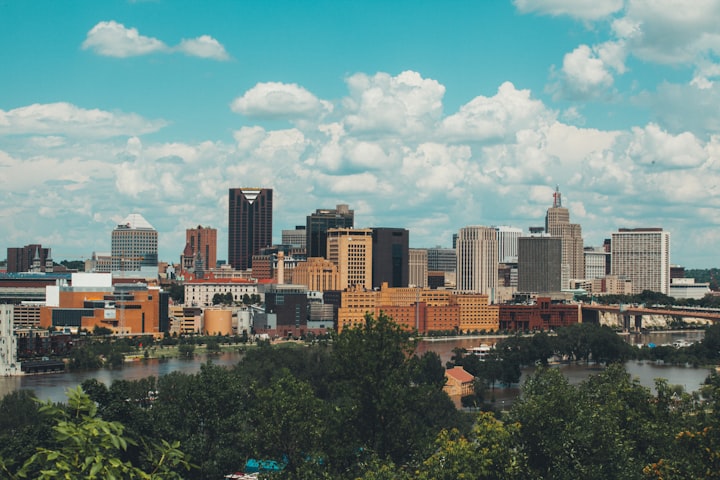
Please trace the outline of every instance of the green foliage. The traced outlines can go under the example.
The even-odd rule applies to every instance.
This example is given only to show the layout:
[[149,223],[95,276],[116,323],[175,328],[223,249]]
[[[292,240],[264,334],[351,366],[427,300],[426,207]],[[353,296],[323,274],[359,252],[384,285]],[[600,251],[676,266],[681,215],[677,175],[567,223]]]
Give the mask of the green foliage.
[[59,478],[74,479],[165,479],[182,478],[180,471],[189,470],[190,466],[177,442],[163,442],[145,448],[146,459],[152,467],[147,470],[142,469],[124,458],[129,445],[134,445],[135,441],[124,435],[125,428],[121,423],[103,420],[97,416],[97,408],[94,402],[79,388],[68,391],[68,406],[67,410],[49,402],[41,406],[40,412],[54,419],[53,436],[55,447],[38,447],[37,452],[31,457],[15,472],[5,469],[10,478],[27,478],[32,474],[33,479],[48,480]]
[[183,343],[178,345],[178,352],[181,357],[192,357],[194,354],[195,349],[195,345],[191,343]]

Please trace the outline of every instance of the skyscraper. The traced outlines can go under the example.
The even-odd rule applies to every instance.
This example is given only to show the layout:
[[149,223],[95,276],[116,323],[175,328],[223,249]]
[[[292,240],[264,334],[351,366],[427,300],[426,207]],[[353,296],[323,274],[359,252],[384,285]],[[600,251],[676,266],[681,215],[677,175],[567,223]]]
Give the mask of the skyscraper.
[[217,231],[215,228],[203,227],[199,225],[197,228],[186,229],[186,244],[190,247],[192,254],[196,257],[195,264],[196,269],[200,264],[204,270],[216,268],[217,258]]
[[335,209],[318,209],[306,218],[306,247],[307,257],[320,257],[327,258],[327,231],[331,228],[354,228],[354,210],[350,210],[346,204],[338,204]]
[[409,283],[409,230],[402,228],[372,228],[372,259],[372,288],[380,288],[384,282],[390,287],[407,287]]
[[561,280],[562,238],[543,235],[539,236],[521,237],[518,241],[518,292],[529,293],[544,293],[557,292],[561,290]]
[[568,208],[562,207],[561,194],[557,186],[553,196],[553,206],[547,210],[546,219],[546,233],[555,237],[560,237],[562,240],[562,253],[561,268],[562,276],[561,283],[562,288],[568,288],[570,279],[580,279],[585,278],[584,263],[584,247],[581,226],[578,224],[571,224]]
[[523,234],[523,229],[507,226],[496,226],[495,229],[497,233],[498,249],[498,259],[499,263],[517,263],[518,251],[518,240]]
[[611,243],[611,274],[625,277],[631,280],[634,295],[646,290],[668,294],[670,282],[670,234],[661,228],[644,228],[626,229],[622,228],[612,234]]
[[343,290],[347,288],[357,287],[368,289],[372,289],[372,257],[373,253],[372,244],[372,229],[331,228],[327,232],[327,259],[334,263],[338,268],[339,276],[339,289]]
[[229,193],[229,200],[228,209],[229,213],[228,230],[228,262],[234,269],[245,270],[252,267],[252,256],[260,253],[260,249],[272,245],[272,215],[273,207],[272,196],[273,190],[268,188],[230,188]]
[[409,251],[409,285],[421,288],[426,288],[428,285],[428,253],[426,249],[411,249]]
[[136,213],[128,215],[111,233],[111,258],[112,270],[124,272],[131,271],[140,271],[142,267],[158,267],[158,233],[154,228],[142,215]]
[[487,294],[493,302],[498,284],[498,257],[497,232],[493,227],[477,226],[469,226],[460,229],[456,243],[457,257],[457,291]]

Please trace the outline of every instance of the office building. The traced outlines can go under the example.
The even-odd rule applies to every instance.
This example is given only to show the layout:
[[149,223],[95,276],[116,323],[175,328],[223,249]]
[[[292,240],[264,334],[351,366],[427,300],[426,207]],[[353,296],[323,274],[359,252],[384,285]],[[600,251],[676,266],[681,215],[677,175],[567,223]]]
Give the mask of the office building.
[[456,243],[457,256],[456,279],[458,291],[472,293],[482,293],[490,296],[492,302],[498,285],[498,259],[497,232],[493,227],[477,226],[468,226],[460,229]]
[[268,188],[229,188],[228,221],[228,262],[235,270],[245,270],[252,267],[252,257],[261,253],[261,249],[272,245],[273,190]]
[[507,226],[494,226],[497,233],[498,253],[498,263],[513,264],[517,263],[517,259],[518,255],[517,250],[518,239],[523,235],[523,229]]
[[415,287],[424,288],[428,286],[428,257],[426,249],[411,249],[409,251],[409,285]]
[[631,279],[634,294],[641,293],[645,290],[669,294],[670,278],[670,234],[661,228],[640,228],[628,229],[622,228],[611,235],[611,274]]
[[584,247],[585,269],[585,274],[584,278],[589,280],[602,278],[610,273],[608,268],[610,264],[609,260],[610,252],[606,251],[604,247]]
[[562,273],[561,269],[562,249],[562,239],[558,237],[546,236],[519,237],[518,244],[518,292],[529,293],[548,293],[561,291]]
[[217,230],[214,228],[199,226],[195,228],[186,229],[186,244],[190,249],[190,253],[193,257],[194,271],[202,271],[217,268]]
[[390,287],[407,287],[409,283],[409,233],[407,229],[399,228],[372,228],[372,288],[379,288],[383,283],[387,283]]
[[317,209],[315,213],[307,216],[305,232],[306,238],[305,244],[307,257],[320,257],[327,258],[327,231],[332,228],[354,228],[354,210],[350,210],[346,204],[338,204],[335,209]]
[[288,245],[292,247],[290,248],[301,250],[304,252],[306,251],[306,225],[300,225],[291,230],[282,230],[281,235],[281,243],[284,245]]
[[428,272],[455,272],[457,267],[457,257],[455,248],[443,248],[439,246],[427,249],[428,263]]
[[372,289],[372,258],[373,254],[372,229],[331,228],[327,232],[327,258],[337,266],[339,275],[339,289],[343,290],[347,288],[357,288]]
[[332,262],[320,257],[310,257],[304,262],[299,262],[294,270],[293,283],[306,286],[311,291],[318,291],[322,292],[335,290],[339,290],[339,275],[337,266]]
[[128,215],[111,233],[111,263],[113,272],[134,272],[139,271],[144,267],[153,267],[157,270],[158,262],[158,233],[153,227],[142,215],[136,213]]
[[547,210],[545,228],[546,233],[552,236],[562,238],[562,250],[561,269],[562,275],[561,284],[562,288],[569,288],[569,279],[579,279],[584,278],[585,274],[584,263],[584,249],[581,226],[577,224],[570,223],[569,210],[562,206],[561,194],[557,186],[553,196],[553,206]]

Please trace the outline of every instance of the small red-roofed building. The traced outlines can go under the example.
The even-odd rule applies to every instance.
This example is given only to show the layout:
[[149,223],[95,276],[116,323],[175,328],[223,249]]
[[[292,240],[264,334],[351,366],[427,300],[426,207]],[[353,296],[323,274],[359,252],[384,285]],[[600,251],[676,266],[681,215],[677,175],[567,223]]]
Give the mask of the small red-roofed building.
[[450,396],[463,396],[470,395],[474,392],[473,383],[475,377],[469,373],[461,366],[457,366],[446,370],[445,375],[447,380],[443,390]]

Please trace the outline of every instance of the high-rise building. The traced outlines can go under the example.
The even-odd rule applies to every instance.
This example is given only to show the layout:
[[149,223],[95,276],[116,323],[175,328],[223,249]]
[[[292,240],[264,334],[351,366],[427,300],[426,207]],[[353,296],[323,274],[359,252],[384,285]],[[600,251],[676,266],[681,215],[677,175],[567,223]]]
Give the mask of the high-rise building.
[[496,226],[495,229],[497,233],[498,249],[498,259],[499,263],[505,263],[512,264],[517,263],[517,259],[518,255],[517,251],[518,247],[518,240],[523,234],[523,229],[507,226]]
[[646,290],[668,294],[670,282],[670,234],[661,228],[640,228],[629,229],[621,228],[611,236],[611,274],[631,279],[634,294],[641,293]]
[[407,229],[401,228],[372,228],[372,235],[372,284],[373,288],[380,288],[384,282],[390,287],[407,287],[409,283],[409,233]]
[[32,271],[38,272],[42,271],[53,272],[53,267],[50,248],[44,248],[39,244],[32,244],[21,247],[13,247],[7,248],[7,273],[29,272]]
[[584,267],[584,249],[581,226],[578,224],[570,224],[569,210],[562,206],[561,194],[557,186],[553,196],[553,206],[547,210],[545,230],[551,236],[562,238],[562,255],[561,266],[562,278],[561,280],[562,288],[568,288],[570,279],[583,279],[585,274]]
[[158,232],[153,227],[142,215],[136,213],[128,215],[111,233],[111,258],[112,270],[117,272],[140,271],[142,267],[158,267]]
[[300,225],[291,230],[282,230],[281,235],[281,243],[284,245],[289,245],[294,248],[306,250],[306,225]]
[[558,237],[546,236],[531,236],[529,237],[521,237],[518,242],[518,292],[529,293],[547,293],[561,291],[561,279],[562,239]]
[[455,272],[457,265],[457,257],[455,248],[443,248],[439,246],[427,249],[428,263],[428,272]]
[[192,254],[195,258],[195,269],[202,267],[203,270],[214,269],[217,265],[217,230],[214,228],[198,226],[198,228],[186,229],[186,243],[190,248]]
[[493,302],[498,284],[498,259],[497,232],[493,227],[477,226],[469,226],[460,229],[456,243],[457,257],[457,291],[487,294]]
[[602,247],[584,247],[585,267],[585,274],[584,278],[590,280],[604,277],[610,273],[607,267],[609,263],[608,259],[611,254]]
[[327,259],[334,263],[338,268],[339,278],[339,289],[343,290],[347,288],[359,288],[372,289],[372,257],[373,253],[372,242],[372,229],[330,228],[327,232]]
[[260,253],[260,249],[272,245],[273,190],[268,188],[230,188],[229,193],[229,200],[228,209],[229,213],[228,230],[228,262],[234,269],[245,270],[252,267],[252,256]]
[[307,216],[305,233],[306,237],[306,246],[307,257],[320,257],[327,258],[327,231],[332,228],[354,228],[354,210],[350,210],[346,204],[338,204],[335,209],[317,209],[315,213]]
[[428,253],[426,249],[415,249],[411,248],[409,251],[409,285],[420,288],[426,288],[428,285]]

